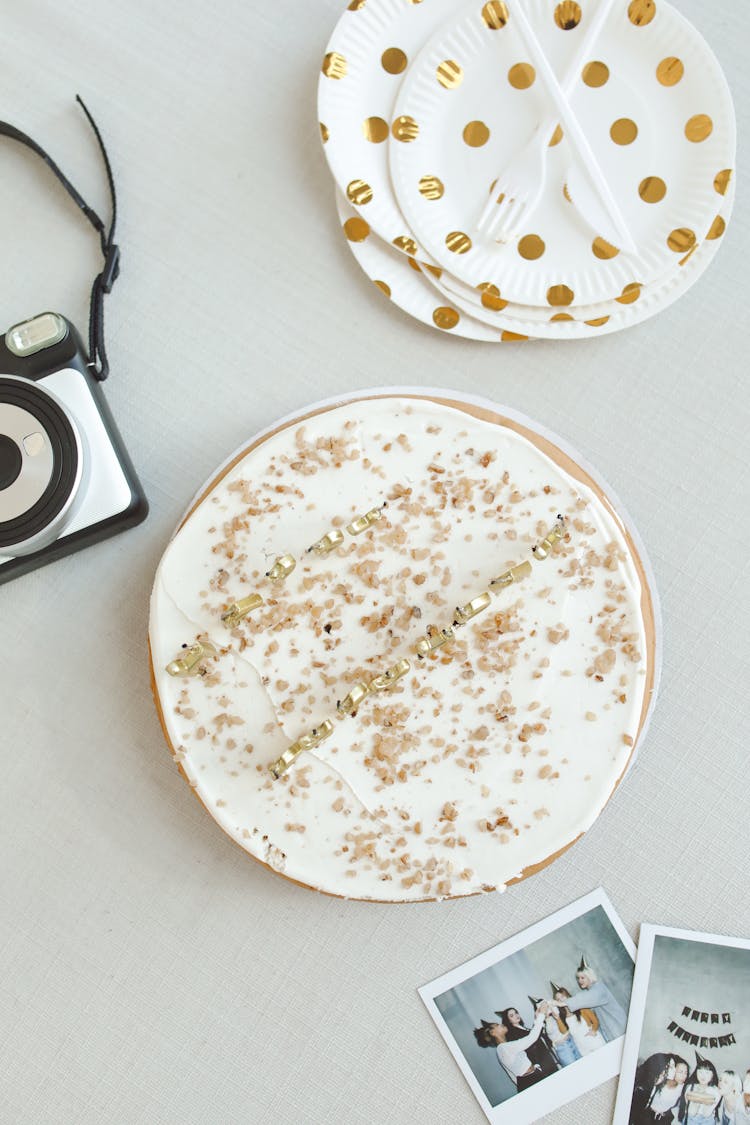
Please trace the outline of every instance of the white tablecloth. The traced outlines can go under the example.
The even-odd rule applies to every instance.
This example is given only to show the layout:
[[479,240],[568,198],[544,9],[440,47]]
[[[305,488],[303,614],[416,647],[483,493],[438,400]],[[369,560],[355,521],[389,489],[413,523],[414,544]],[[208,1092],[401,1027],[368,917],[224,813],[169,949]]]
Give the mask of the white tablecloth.
[[[719,257],[700,285],[661,316],[630,332],[583,343],[489,347],[444,337],[410,320],[381,297],[356,266],[340,234],[317,128],[316,87],[320,58],[344,0],[195,2],[6,0],[0,7],[0,114],[44,142],[92,203],[107,208],[97,150],[72,99],[77,91],[87,99],[109,143],[120,191],[123,270],[106,310],[113,375],[106,391],[150,497],[152,516],[136,531],[0,588],[0,966],[0,1120],[11,1125],[125,1125],[334,1122],[386,1125],[484,1120],[414,991],[418,985],[603,883],[634,936],[642,919],[737,934],[750,931],[747,889],[748,805],[747,702],[750,647],[750,396],[748,378],[750,224],[746,208],[747,155],[740,154],[740,201]],[[149,691],[146,646],[148,596],[154,569],[174,524],[193,491],[230,450],[275,417],[345,389],[401,381],[481,393],[525,412],[564,436],[607,477],[639,525],[657,572],[667,632],[661,701],[637,768],[587,838],[551,868],[503,896],[403,908],[341,903],[291,886],[247,860],[193,799],[165,749]],[[42,165],[19,146],[0,140],[0,301],[2,328],[49,307],[85,326],[89,283],[99,267],[95,237]],[[750,8],[745,0],[680,0],[679,5],[713,43],[733,87],[742,131],[748,127]],[[612,1084],[549,1118],[560,1125],[604,1125],[611,1120]]]

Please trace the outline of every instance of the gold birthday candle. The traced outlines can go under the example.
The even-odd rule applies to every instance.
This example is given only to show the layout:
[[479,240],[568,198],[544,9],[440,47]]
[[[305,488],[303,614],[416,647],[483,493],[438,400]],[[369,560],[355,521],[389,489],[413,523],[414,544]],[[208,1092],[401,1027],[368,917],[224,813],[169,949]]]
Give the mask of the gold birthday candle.
[[[492,603],[491,591],[484,591],[462,606],[456,607],[453,625],[442,628],[430,625],[425,636],[414,644],[413,650],[422,661],[456,639],[454,629],[464,625],[488,609]],[[411,660],[403,658],[368,683],[363,681],[353,684],[346,696],[337,702],[336,713],[339,718],[355,715],[369,695],[388,691],[411,671]],[[332,720],[326,720],[289,746],[285,753],[269,768],[275,780],[281,778],[301,753],[314,749],[334,733]],[[188,652],[183,660],[174,662],[167,668],[171,675],[190,675],[207,653],[216,654],[212,646],[196,644]],[[525,561],[510,568],[491,581],[490,590],[497,592],[529,577],[533,571],[531,562]],[[533,550],[537,559],[544,560],[556,544],[567,534],[564,516],[560,515],[555,525],[546,536]],[[255,594],[229,607],[222,618],[231,627],[263,603],[263,598]],[[334,529],[310,547],[307,553],[325,556],[342,544],[344,536],[340,530]],[[347,528],[350,535],[359,535],[383,517],[384,505],[354,520]],[[274,581],[282,580],[292,573],[296,564],[292,555],[285,555],[278,557],[267,576]]]
[[490,594],[486,591],[473,599],[465,605],[460,607],[456,607],[454,622],[453,624],[457,626],[465,625],[469,621],[483,612],[491,605],[492,599]]
[[325,557],[344,542],[344,534],[338,529],[334,529],[328,533],[306,550],[308,554],[312,553],[320,557]]
[[271,775],[277,780],[285,774],[299,755],[305,751],[314,749],[320,745],[334,733],[334,724],[329,720],[325,720],[312,730],[290,745],[284,753],[270,768]]
[[370,682],[369,687],[370,692],[380,693],[388,690],[409,673],[411,669],[411,662],[407,659],[402,659],[395,664],[383,674],[376,677]]
[[222,622],[230,629],[235,628],[246,617],[264,604],[264,599],[259,594],[255,593],[237,601],[228,607],[221,617]]
[[556,543],[563,539],[566,533],[565,519],[562,515],[558,515],[556,524],[542,541],[532,549],[537,559],[542,560],[546,559]]
[[354,714],[370,692],[369,684],[362,682],[354,685],[346,697],[337,703],[337,711],[340,717]]
[[430,626],[425,637],[419,640],[414,647],[414,649],[419,659],[424,659],[455,639],[455,634],[452,627],[448,627],[440,629]]
[[206,670],[204,662],[207,658],[219,656],[216,648],[208,642],[196,641],[192,646],[184,646],[183,655],[170,662],[166,667],[167,673],[173,677],[185,677],[205,674]]
[[528,577],[532,571],[532,565],[528,560],[505,572],[490,582],[490,589],[493,590],[506,588]]
[[271,581],[276,582],[282,581],[289,577],[296,567],[296,561],[292,555],[286,554],[278,557],[266,575]]
[[362,516],[355,518],[347,527],[347,531],[351,536],[356,536],[366,531],[375,523],[381,520],[384,515],[384,509],[386,505],[371,510]]

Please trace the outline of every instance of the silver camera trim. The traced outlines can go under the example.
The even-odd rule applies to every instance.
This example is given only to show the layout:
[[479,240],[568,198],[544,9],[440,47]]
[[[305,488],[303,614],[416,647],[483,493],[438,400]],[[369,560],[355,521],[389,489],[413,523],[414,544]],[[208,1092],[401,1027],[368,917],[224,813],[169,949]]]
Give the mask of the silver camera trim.
[[[58,539],[63,529],[81,502],[81,487],[85,474],[87,457],[84,444],[79,427],[64,402],[46,387],[41,386],[42,381],[36,382],[19,376],[3,375],[4,379],[26,386],[30,386],[53,401],[58,408],[65,416],[72,429],[77,448],[77,469],[70,493],[61,511],[40,532],[29,538],[0,549],[0,559],[23,556],[35,553]],[[36,428],[47,431],[38,419],[34,419]]]
[[[36,381],[20,378],[21,383],[31,382],[55,399],[72,424],[81,442],[82,454],[79,459],[81,474],[75,503],[68,507],[64,522],[55,521],[56,529],[50,536],[50,542],[55,542],[112,518],[126,511],[132,502],[132,491],[92,393],[80,371],[71,367],[63,367]],[[6,547],[0,553],[0,569],[12,559],[22,555],[15,544],[11,556]],[[18,379],[17,375],[2,377]],[[49,535],[48,527],[42,534]]]
[[[55,462],[52,444],[42,422],[24,406],[0,400],[0,437],[11,441],[20,456],[20,468],[16,477],[11,483],[0,488],[0,522],[9,522],[25,514],[39,502],[50,484]],[[29,445],[34,437],[42,437],[42,449],[30,449]]]

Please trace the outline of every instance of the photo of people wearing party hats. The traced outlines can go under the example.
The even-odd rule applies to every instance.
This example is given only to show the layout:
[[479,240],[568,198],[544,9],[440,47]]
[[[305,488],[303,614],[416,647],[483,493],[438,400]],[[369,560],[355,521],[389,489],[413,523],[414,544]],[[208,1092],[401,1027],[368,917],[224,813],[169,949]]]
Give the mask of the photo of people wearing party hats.
[[500,1063],[518,1091],[525,1089],[622,1035],[626,1024],[626,1013],[606,984],[598,980],[595,971],[582,957],[575,974],[578,991],[573,994],[562,986],[550,981],[549,990],[550,999],[527,997],[535,1016],[531,1029],[525,1027],[519,1011],[512,1007],[494,1013],[499,1018],[493,1022],[481,1019],[481,1026],[474,1029],[475,1040],[482,1047],[495,1048]]
[[[534,1105],[534,1113],[547,1112],[617,1072],[620,1055],[604,1049],[621,1041],[625,1031],[633,973],[632,946],[608,903],[589,904],[579,913],[548,919],[541,932],[538,926],[420,990],[456,1060],[492,1121],[507,1120],[495,1110],[514,1099],[507,1121],[521,1122],[521,1102]],[[581,1081],[559,1081],[562,1072],[575,1076],[578,1067]],[[542,1104],[538,1090],[548,1085],[549,1098]],[[607,1064],[600,1069],[591,1060],[600,1053]]]
[[615,1120],[620,1125],[750,1125],[750,942],[644,926],[641,931],[638,961]]

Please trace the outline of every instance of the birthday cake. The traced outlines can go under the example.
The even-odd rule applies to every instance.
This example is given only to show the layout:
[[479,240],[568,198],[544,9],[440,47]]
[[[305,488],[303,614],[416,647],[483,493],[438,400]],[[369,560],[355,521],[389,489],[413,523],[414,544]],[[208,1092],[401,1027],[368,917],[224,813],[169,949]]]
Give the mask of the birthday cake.
[[643,559],[630,531],[599,483],[558,445],[530,425],[469,401],[416,395],[374,394],[315,410],[265,433],[220,470],[191,509],[166,550],[156,576],[151,605],[150,640],[154,692],[165,735],[182,774],[213,817],[251,856],[290,879],[333,895],[388,902],[451,898],[501,889],[548,864],[588,830],[629,768],[652,705],[657,676],[655,606]]

